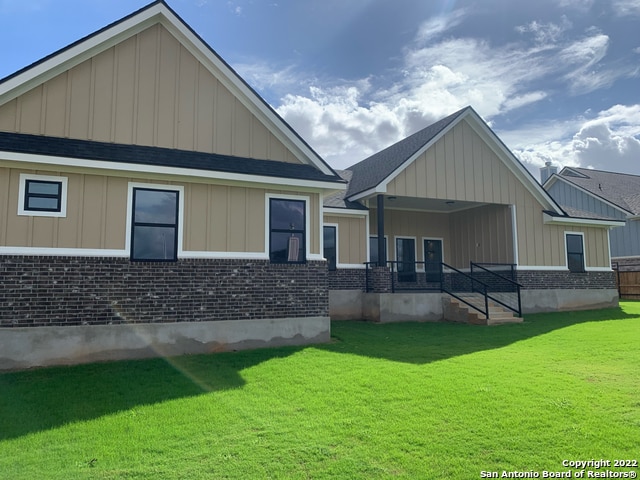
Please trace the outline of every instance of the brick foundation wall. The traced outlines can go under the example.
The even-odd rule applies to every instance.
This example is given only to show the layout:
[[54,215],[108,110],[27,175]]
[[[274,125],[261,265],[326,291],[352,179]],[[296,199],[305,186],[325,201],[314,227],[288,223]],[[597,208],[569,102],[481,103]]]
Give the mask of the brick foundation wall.
[[328,271],[327,277],[328,290],[365,290],[366,280],[366,274],[365,269],[338,269],[333,271]]
[[268,261],[255,260],[184,259],[169,263],[131,262],[125,258],[64,257],[31,256],[0,256],[0,327],[88,325],[131,323],[185,322],[244,319],[261,319],[295,317],[328,316],[327,262],[322,261],[303,264],[272,264]]
[[517,270],[517,282],[521,284],[524,289],[616,289],[615,272],[593,272],[575,273],[567,271],[537,271]]

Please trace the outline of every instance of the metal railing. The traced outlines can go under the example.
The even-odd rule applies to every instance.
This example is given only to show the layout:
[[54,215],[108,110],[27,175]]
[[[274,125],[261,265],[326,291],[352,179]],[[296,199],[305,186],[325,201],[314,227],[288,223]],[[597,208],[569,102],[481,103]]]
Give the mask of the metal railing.
[[[495,264],[483,263],[481,264],[470,262],[470,270],[471,274],[474,278],[481,279],[488,287],[487,296],[492,300],[520,316],[522,311],[521,304],[521,285],[515,281],[515,265],[509,264]],[[508,276],[497,272],[507,272]]]
[[[515,281],[515,265],[511,264],[487,263],[470,263],[470,272],[466,273],[442,262],[409,262],[387,261],[386,265],[390,274],[390,289],[392,293],[418,291],[422,292],[431,291],[443,292],[448,294],[488,317],[490,300],[521,316],[521,285]],[[370,274],[371,267],[376,266],[378,262],[366,262],[365,279],[367,293],[373,290],[372,278]],[[484,309],[461,295],[463,293],[478,294],[482,296]]]

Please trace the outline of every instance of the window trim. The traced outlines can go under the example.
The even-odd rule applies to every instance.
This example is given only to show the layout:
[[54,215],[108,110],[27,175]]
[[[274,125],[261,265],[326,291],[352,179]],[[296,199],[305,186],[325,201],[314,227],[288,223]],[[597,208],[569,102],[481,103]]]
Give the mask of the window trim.
[[[128,191],[125,250],[131,262],[175,262],[183,256],[183,244],[184,202],[185,197],[184,192],[184,186],[178,185],[160,184],[156,184],[136,182],[128,182]],[[133,195],[134,189],[139,189],[169,191],[174,191],[178,192],[177,219],[177,228],[176,251],[175,258],[171,259],[147,260],[149,259],[134,259],[132,246],[133,240],[133,223],[134,219],[133,214]]]
[[[19,179],[18,216],[25,216],[54,217],[61,217],[63,218],[67,216],[67,205],[68,177],[21,173]],[[26,208],[26,202],[28,194],[27,189],[27,182],[30,181],[36,182],[57,183],[61,184],[59,199],[59,210],[39,210]]]
[[[302,264],[307,263],[311,256],[310,251],[311,223],[310,225],[310,208],[311,198],[308,196],[283,194],[267,193],[265,197],[265,246],[266,254],[269,259],[270,263],[279,264]],[[271,200],[282,200],[303,201],[305,206],[304,211],[304,221],[304,254],[305,258],[295,262],[274,262],[271,258]],[[318,259],[323,259],[323,255],[317,255]]]
[[[585,243],[584,232],[565,231],[564,234],[565,257],[567,270],[572,273],[584,273],[587,271],[586,260],[586,247]],[[579,236],[582,240],[582,270],[571,270],[569,266],[569,261],[568,238],[569,235]]]

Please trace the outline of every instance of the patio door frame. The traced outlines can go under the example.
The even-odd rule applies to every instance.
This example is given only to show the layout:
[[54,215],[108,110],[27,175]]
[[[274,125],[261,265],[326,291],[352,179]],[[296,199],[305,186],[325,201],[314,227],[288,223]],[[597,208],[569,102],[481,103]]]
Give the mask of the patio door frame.
[[[444,242],[442,238],[432,237],[422,237],[423,249],[423,256],[426,282],[440,282],[442,273],[442,264],[444,257]],[[439,259],[429,259],[427,253],[428,251],[427,246],[427,242],[438,242],[440,246]]]

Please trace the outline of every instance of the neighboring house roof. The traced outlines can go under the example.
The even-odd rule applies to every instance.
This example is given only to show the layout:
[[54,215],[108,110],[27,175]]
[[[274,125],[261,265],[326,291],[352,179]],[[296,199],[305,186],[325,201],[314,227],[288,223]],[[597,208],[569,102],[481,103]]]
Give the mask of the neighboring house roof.
[[375,187],[400,167],[423,147],[429,143],[458,117],[470,107],[466,107],[392,145],[347,169],[353,173],[353,177],[349,184],[347,196],[352,196]]
[[251,87],[187,24],[162,0],[157,0],[135,12],[83,38],[0,80],[0,106],[50,79],[149,27],[158,23],[165,27],[206,67],[217,72],[221,72],[226,85],[267,125],[273,134],[287,142],[301,161],[312,165],[327,175],[338,176],[335,172],[263,98]]
[[[324,207],[368,211],[368,208],[358,202],[353,202],[345,199],[347,192],[346,190],[341,190],[324,198]],[[349,170],[337,170],[338,175],[347,182],[351,181],[353,176],[353,172]]]
[[632,216],[640,215],[640,176],[628,174],[580,168],[566,167],[558,174],[554,174],[545,182],[544,187],[548,190],[556,181],[563,181],[574,186],[598,199],[606,202]]
[[149,146],[110,143],[35,135],[0,132],[0,151],[32,155],[38,155],[119,163],[160,167],[169,167],[231,173],[242,175],[253,175],[335,183],[345,183],[341,179],[333,175],[327,175],[311,165],[262,160],[232,156]]

